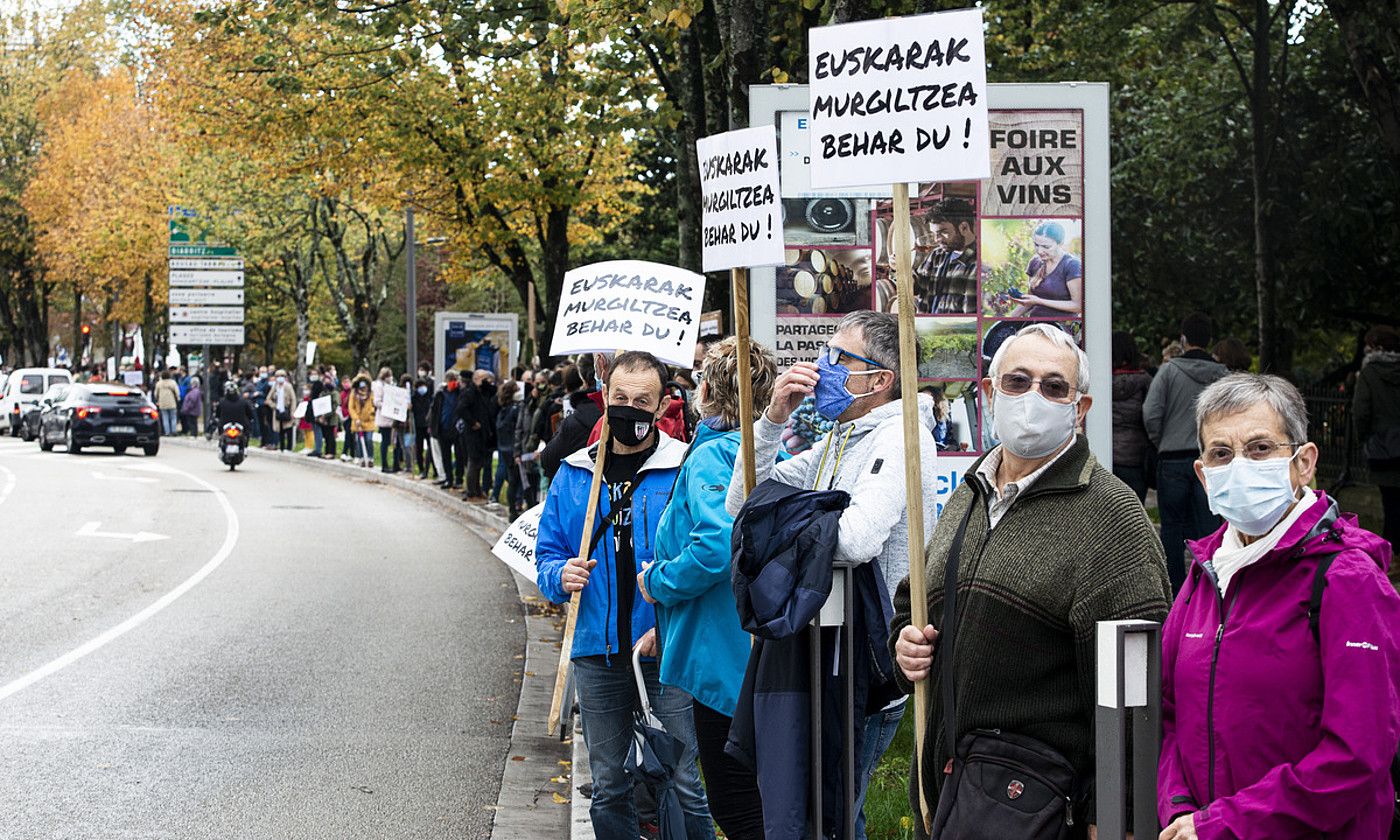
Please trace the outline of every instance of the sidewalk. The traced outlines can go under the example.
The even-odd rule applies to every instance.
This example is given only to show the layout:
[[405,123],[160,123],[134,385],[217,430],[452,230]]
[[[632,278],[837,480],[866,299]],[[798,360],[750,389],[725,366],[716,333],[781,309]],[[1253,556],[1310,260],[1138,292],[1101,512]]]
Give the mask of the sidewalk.
[[[491,840],[535,840],[570,837],[580,838],[577,813],[571,814],[572,795],[576,787],[591,780],[574,780],[572,729],[552,738],[545,734],[562,634],[562,613],[544,600],[534,582],[513,573],[527,630],[527,642],[520,668],[521,688],[508,754],[504,765],[500,792],[495,806]],[[509,524],[504,509],[469,503],[429,482],[411,478],[408,473],[385,473],[379,468],[362,468],[347,462],[309,457],[301,453],[249,448],[248,462],[282,462],[335,473],[346,479],[379,484],[420,497],[460,520],[465,528],[491,547]],[[212,458],[218,443],[198,437],[164,437],[163,444],[210,450]],[[587,800],[580,802],[581,816],[587,822]],[[591,825],[584,836],[592,838]]]

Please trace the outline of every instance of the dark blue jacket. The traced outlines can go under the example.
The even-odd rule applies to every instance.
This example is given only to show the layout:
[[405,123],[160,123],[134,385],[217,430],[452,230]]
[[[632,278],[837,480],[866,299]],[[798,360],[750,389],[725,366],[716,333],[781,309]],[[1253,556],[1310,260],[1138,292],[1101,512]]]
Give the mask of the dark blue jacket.
[[[727,754],[757,771],[767,840],[800,840],[807,837],[811,727],[810,702],[810,633],[805,632],[830,594],[837,528],[851,497],[843,491],[807,491],[769,480],[757,486],[733,526],[733,584],[740,622],[756,636],[726,746]],[[834,627],[822,631],[822,702],[823,826],[843,825],[844,678],[850,665],[856,704],[855,751],[860,754],[865,718],[898,695],[885,638],[891,617],[882,578],[872,563],[863,563],[851,570],[855,609],[848,621],[855,643],[854,663],[842,662],[840,678],[832,676],[838,637]]]

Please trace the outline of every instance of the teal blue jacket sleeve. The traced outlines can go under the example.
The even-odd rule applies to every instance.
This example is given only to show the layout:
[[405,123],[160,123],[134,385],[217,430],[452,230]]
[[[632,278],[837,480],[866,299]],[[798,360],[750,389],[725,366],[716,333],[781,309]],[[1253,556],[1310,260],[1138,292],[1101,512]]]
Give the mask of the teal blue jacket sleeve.
[[682,469],[673,504],[684,502],[691,520],[689,540],[677,556],[656,562],[645,573],[644,580],[648,594],[661,605],[670,606],[696,598],[718,584],[730,579],[732,518],[724,508],[732,466],[722,454],[722,447],[710,446],[695,452]]

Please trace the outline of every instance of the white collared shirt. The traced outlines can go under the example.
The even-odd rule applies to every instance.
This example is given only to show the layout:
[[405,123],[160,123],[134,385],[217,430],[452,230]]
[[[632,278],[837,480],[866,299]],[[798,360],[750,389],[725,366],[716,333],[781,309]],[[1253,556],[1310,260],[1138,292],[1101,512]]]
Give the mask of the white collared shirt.
[[1004,487],[998,487],[996,475],[1002,460],[1003,447],[999,445],[989,453],[977,470],[977,476],[984,482],[984,486],[991,492],[988,507],[989,529],[994,528],[1018,498],[1025,494],[1042,475],[1072,447],[1072,441],[1047,462],[1020,480],[1007,483]]

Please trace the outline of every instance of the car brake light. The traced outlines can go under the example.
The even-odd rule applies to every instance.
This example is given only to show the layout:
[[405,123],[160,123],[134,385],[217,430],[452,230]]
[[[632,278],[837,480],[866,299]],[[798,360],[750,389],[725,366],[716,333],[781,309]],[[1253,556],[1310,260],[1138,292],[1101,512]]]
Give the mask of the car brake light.
[[149,406],[142,406],[141,413],[145,416],[152,419],[158,419],[158,413],[156,409]]
[[97,406],[81,406],[76,409],[76,414],[79,419],[85,419],[90,415],[95,415],[100,414],[101,408]]

